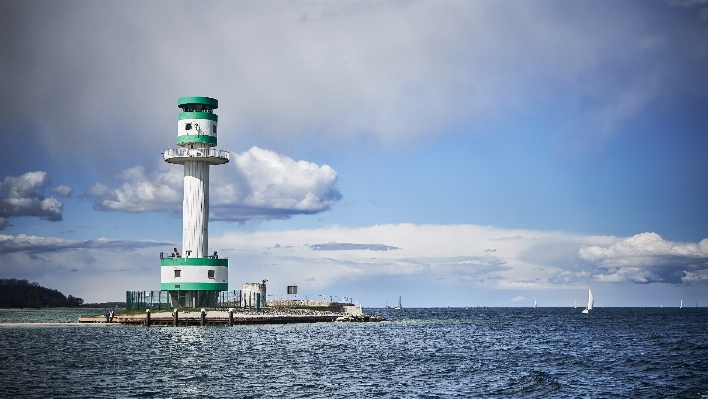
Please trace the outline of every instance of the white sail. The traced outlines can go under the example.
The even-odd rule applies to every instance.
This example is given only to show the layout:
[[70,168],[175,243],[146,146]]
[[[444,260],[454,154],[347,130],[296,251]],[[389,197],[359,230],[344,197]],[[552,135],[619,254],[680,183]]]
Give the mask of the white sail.
[[537,302],[535,300],[534,302],[534,308],[538,307],[537,306]]
[[682,300],[681,299],[680,308],[684,307],[683,306]]
[[588,302],[586,308],[582,310],[583,315],[584,314],[588,314],[591,309],[593,308],[594,300],[592,293],[590,289],[588,289]]

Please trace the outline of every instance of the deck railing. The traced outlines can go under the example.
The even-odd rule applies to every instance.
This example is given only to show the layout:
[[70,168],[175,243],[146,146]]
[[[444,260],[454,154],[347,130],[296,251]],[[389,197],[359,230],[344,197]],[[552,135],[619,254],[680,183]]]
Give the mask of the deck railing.
[[229,160],[230,158],[230,153],[225,150],[221,150],[213,148],[198,148],[194,149],[190,148],[169,148],[162,154],[165,160],[172,158],[179,157],[179,158],[186,157],[202,157],[217,158]]

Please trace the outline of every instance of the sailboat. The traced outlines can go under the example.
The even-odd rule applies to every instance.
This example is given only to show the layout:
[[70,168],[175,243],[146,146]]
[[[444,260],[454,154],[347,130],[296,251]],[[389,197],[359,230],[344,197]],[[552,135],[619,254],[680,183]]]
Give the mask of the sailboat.
[[593,296],[590,289],[588,289],[588,302],[587,307],[581,312],[584,314],[588,314],[591,309],[593,308],[594,300]]
[[575,300],[575,303],[574,308],[577,308],[577,300]]
[[535,299],[534,304],[534,308],[537,308],[537,303]]
[[681,300],[680,304],[680,308],[684,307],[683,306],[683,301]]
[[401,302],[401,298],[399,295],[399,298],[398,303],[396,307],[393,308],[396,310],[401,310],[402,308]]

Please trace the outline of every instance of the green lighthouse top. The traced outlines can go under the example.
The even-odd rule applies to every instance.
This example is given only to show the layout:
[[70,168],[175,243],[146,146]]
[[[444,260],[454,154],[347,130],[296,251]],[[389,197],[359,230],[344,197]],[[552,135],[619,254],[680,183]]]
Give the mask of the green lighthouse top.
[[218,100],[213,98],[207,97],[181,97],[178,101],[178,107],[183,109],[186,112],[201,112],[218,108]]

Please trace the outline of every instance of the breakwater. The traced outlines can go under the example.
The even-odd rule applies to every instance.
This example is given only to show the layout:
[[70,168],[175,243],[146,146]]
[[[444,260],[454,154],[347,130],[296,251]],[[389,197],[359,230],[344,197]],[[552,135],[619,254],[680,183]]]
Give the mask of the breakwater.
[[188,311],[165,311],[151,312],[147,311],[143,314],[116,314],[111,319],[104,315],[84,316],[78,318],[78,323],[90,323],[136,325],[188,326],[233,325],[313,323],[328,322],[372,322],[385,321],[383,317],[364,315],[360,308],[353,306],[345,306],[338,312],[326,310],[296,309],[262,308],[260,312],[255,312],[243,309]]

